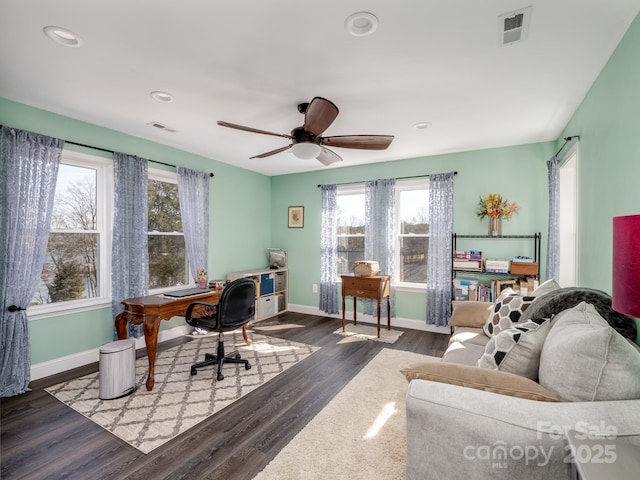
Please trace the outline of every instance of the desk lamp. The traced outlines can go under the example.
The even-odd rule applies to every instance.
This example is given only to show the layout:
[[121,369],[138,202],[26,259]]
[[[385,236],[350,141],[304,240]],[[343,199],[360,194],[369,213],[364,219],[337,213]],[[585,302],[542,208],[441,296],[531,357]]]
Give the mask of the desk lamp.
[[613,263],[612,308],[616,311],[635,318],[640,318],[640,215],[613,217]]

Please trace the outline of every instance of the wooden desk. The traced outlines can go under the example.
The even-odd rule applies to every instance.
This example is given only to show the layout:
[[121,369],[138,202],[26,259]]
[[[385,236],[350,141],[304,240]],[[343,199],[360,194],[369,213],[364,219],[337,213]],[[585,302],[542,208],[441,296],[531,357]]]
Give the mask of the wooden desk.
[[386,297],[387,301],[387,306],[388,322],[387,329],[391,330],[390,321],[390,276],[386,275],[362,276],[342,275],[342,327],[344,332],[346,327],[345,320],[345,296],[353,296],[354,324],[357,325],[356,312],[356,303],[357,297],[377,300],[377,336],[380,337],[380,308],[381,300]]
[[[146,382],[146,390],[152,390],[154,385],[154,371],[159,329],[161,320],[168,320],[175,316],[184,316],[189,305],[196,301],[217,303],[222,292],[211,291],[200,294],[178,298],[164,297],[160,295],[139,297],[126,299],[121,302],[126,309],[115,317],[115,328],[119,339],[126,339],[128,335],[128,323],[143,325],[144,337],[147,350],[149,366],[149,372]],[[243,338],[249,344],[245,326],[243,330]]]

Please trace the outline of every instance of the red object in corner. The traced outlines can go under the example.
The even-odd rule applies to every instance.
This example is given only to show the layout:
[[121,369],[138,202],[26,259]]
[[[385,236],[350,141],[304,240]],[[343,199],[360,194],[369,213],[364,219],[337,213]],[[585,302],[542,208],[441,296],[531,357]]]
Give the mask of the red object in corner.
[[616,311],[633,317],[640,318],[640,215],[613,217],[613,263],[612,308]]

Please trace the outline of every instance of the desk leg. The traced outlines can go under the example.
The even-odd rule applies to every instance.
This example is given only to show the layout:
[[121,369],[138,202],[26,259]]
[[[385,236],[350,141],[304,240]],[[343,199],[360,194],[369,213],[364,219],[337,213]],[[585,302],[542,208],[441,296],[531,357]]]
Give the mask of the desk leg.
[[345,297],[343,294],[342,299],[342,330],[344,334],[346,331],[345,312]]
[[387,304],[388,322],[388,330],[391,330],[390,310],[390,296],[388,296],[387,299]]
[[247,345],[251,345],[252,343],[252,341],[248,338],[246,324],[245,324],[242,329],[243,339],[244,337],[245,342]]
[[143,324],[143,329],[144,333],[149,365],[149,373],[146,382],[146,387],[148,391],[152,391],[155,382],[154,377],[155,363],[157,348],[158,335],[160,324],[160,320],[154,317],[145,317]]
[[128,317],[126,312],[121,312],[116,316],[115,321],[115,328],[118,339],[121,340],[128,338]]
[[380,320],[381,314],[380,316],[381,303],[380,298],[378,298],[377,303],[377,337],[380,338]]

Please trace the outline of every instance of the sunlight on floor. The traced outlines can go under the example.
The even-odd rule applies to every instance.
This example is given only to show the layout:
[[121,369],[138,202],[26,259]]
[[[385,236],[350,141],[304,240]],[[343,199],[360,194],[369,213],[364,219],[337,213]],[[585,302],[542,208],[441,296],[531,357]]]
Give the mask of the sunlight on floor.
[[266,343],[253,343],[252,345],[239,347],[242,349],[248,350],[252,350],[260,353],[267,353],[280,352],[278,353],[287,352],[292,352],[300,349],[295,346],[290,345],[278,346],[270,344],[265,342]]
[[260,331],[268,331],[285,330],[297,328],[304,328],[304,325],[294,324],[276,324],[278,325],[260,326],[252,327],[253,330]]
[[383,427],[390,417],[399,411],[395,408],[395,402],[390,402],[385,405],[382,409],[378,416],[363,438],[365,440],[374,438]]

